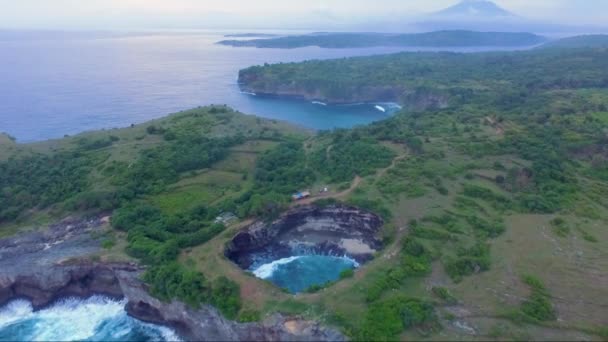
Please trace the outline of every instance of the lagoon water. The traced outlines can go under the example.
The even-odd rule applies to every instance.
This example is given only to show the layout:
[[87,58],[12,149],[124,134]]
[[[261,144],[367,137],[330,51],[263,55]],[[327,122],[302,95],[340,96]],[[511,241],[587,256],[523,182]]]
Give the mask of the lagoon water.
[[[314,129],[329,129],[367,123],[390,116],[371,105],[349,106],[325,106],[302,101],[292,101],[263,98],[240,93],[237,83],[238,70],[257,64],[380,54],[419,49],[409,48],[327,49],[313,47],[287,50],[277,49],[235,48],[214,44],[230,32],[188,31],[184,32],[125,34],[74,33],[65,35],[45,33],[30,34],[15,32],[3,35],[0,30],[0,130],[15,136],[21,142],[42,140],[94,129],[122,127],[160,117],[182,110],[209,104],[227,104],[244,113],[283,120]],[[479,51],[485,49],[460,49],[460,51]]]

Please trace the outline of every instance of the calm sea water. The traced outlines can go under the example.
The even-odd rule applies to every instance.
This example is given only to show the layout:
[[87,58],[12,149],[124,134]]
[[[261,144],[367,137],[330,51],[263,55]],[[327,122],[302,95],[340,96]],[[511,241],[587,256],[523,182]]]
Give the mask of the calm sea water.
[[390,53],[407,50],[398,48],[349,49],[324,49],[311,47],[291,50],[273,49],[237,48],[216,45],[226,32],[219,33],[200,31],[183,33],[164,33],[118,36],[75,34],[69,36],[36,34],[7,39],[0,35],[0,130],[9,133],[23,142],[48,139],[95,129],[122,127],[160,117],[173,112],[209,104],[227,104],[245,113],[283,120],[311,128],[322,129],[351,126],[385,118],[388,114],[377,110],[373,105],[351,106],[323,106],[301,101],[291,101],[261,98],[240,93],[236,82],[239,69],[258,64]]

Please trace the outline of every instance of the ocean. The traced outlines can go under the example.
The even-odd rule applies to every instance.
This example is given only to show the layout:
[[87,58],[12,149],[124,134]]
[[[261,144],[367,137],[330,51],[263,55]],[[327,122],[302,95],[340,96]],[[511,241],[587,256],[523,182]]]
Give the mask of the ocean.
[[[288,121],[294,124],[315,129],[329,129],[337,127],[350,127],[385,118],[391,113],[380,110],[373,104],[342,106],[327,106],[311,102],[263,98],[241,93],[237,83],[238,71],[249,66],[271,63],[370,55],[419,50],[410,48],[325,49],[313,47],[288,50],[279,49],[236,48],[214,44],[230,32],[203,31],[115,34],[72,33],[68,34],[11,34],[8,38],[0,33],[0,132],[5,132],[17,138],[21,143],[61,137],[95,129],[123,127],[157,118],[182,110],[210,104],[227,104],[244,113],[269,118]],[[453,49],[467,52],[485,49]]]
[[339,279],[342,271],[357,268],[359,265],[356,261],[347,257],[342,257],[322,255],[301,255],[299,256],[293,256],[273,261],[252,267],[251,271],[256,277],[270,281],[276,285],[287,290],[292,293],[296,293],[303,292],[315,285],[321,286]]

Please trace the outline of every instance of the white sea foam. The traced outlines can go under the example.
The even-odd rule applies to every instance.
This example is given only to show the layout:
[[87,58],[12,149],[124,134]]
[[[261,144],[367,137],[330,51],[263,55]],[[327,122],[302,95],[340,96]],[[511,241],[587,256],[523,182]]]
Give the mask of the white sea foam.
[[[257,277],[263,279],[267,279],[272,277],[274,273],[281,265],[285,265],[295,261],[299,259],[313,256],[315,255],[307,255],[293,256],[276,260],[272,262],[262,265],[253,270],[252,273]],[[357,261],[347,256],[333,256],[336,258],[340,258],[349,261],[356,269],[360,266]]]
[[303,256],[293,256],[286,258],[276,260],[270,263],[264,264],[253,270],[253,274],[257,277],[262,279],[266,279],[270,278],[279,266],[282,265],[288,264],[302,257]]
[[242,91],[239,93],[253,96],[257,96],[257,94],[253,92],[250,92]]
[[1,329],[13,323],[27,318],[33,314],[33,308],[31,303],[25,300],[16,300],[9,303],[4,307],[0,311],[0,329]]
[[356,260],[349,257],[345,255],[341,257],[346,260],[347,260],[352,263],[354,268],[359,268],[360,266],[360,265]]
[[69,298],[60,301],[48,308],[34,312],[30,302],[23,300],[13,301],[0,310],[0,330],[14,324],[25,323],[24,328],[30,330],[22,333],[30,340],[40,341],[84,340],[88,339],[97,340],[106,340],[110,338],[116,340],[122,340],[138,325],[145,330],[149,330],[151,336],[162,336],[162,340],[169,341],[181,340],[171,329],[150,324],[138,322],[128,316],[125,310],[126,300],[114,300],[101,296],[95,296],[85,300]]
[[324,106],[327,106],[327,104],[323,102],[317,101],[312,101],[312,105],[313,104]]
[[182,340],[175,332],[175,331],[169,328],[161,326],[156,326],[152,324],[145,323],[141,323],[149,329],[158,331],[161,335],[163,341],[182,341]]
[[379,105],[375,105],[375,108],[380,111],[382,112],[386,112],[386,109],[383,107]]

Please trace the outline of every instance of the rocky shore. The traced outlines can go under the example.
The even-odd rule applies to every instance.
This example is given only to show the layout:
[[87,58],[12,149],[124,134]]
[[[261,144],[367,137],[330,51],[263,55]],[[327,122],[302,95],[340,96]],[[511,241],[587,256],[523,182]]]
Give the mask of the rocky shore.
[[186,340],[199,341],[317,341],[327,340],[337,341],[346,339],[340,332],[322,326],[318,323],[276,314],[259,323],[243,324],[225,319],[215,308],[208,306],[195,310],[180,302],[165,303],[149,295],[147,286],[139,278],[144,269],[135,263],[103,263],[87,261],[84,257],[98,251],[100,243],[92,234],[105,226],[107,218],[99,217],[87,219],[68,219],[39,232],[26,233],[15,237],[0,240],[0,307],[15,299],[26,299],[32,302],[32,306],[37,310],[50,306],[59,299],[69,297],[86,298],[96,295],[103,295],[118,299],[127,298],[126,312],[131,316],[142,321],[171,327]]
[[379,216],[361,209],[342,205],[333,205],[325,207],[307,206],[292,209],[270,224],[260,221],[253,224],[237,234],[229,244],[224,252],[226,256],[244,269],[248,269],[257,262],[261,261],[276,260],[299,254],[313,254],[347,256],[361,263],[369,261],[375,252],[382,248],[382,241],[376,236],[384,222]]
[[271,316],[261,323],[251,323],[243,324],[225,319],[217,310],[209,306],[196,310],[180,302],[164,303],[148,294],[146,285],[138,279],[143,268],[133,264],[76,263],[28,270],[16,275],[0,274],[0,306],[14,299],[23,298],[30,300],[35,309],[41,309],[50,305],[60,298],[71,297],[85,298],[100,294],[116,298],[126,298],[128,302],[126,308],[127,314],[142,321],[171,327],[186,340],[199,341],[297,341],[345,340],[340,332],[323,327],[317,323],[278,315]]
[[448,107],[448,96],[439,92],[433,92],[427,89],[423,90],[410,89],[395,85],[375,85],[356,87],[339,92],[343,95],[330,94],[325,90],[323,83],[316,86],[310,84],[304,85],[293,82],[278,82],[258,70],[249,68],[240,71],[238,81],[241,91],[267,97],[283,98],[310,101],[317,101],[332,105],[339,105],[359,103],[371,103],[392,102],[411,110],[428,110]]

